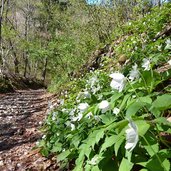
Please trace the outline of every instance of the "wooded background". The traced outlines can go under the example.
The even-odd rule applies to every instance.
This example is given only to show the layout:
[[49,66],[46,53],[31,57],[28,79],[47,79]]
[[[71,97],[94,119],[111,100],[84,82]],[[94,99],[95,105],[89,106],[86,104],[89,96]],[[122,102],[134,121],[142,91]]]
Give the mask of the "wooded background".
[[0,71],[1,75],[8,73],[14,73],[17,75],[21,75],[24,77],[33,77],[48,82],[52,81],[55,82],[60,82],[67,79],[69,74],[79,69],[88,59],[92,51],[98,48],[108,41],[115,37],[113,30],[117,31],[117,28],[125,23],[143,16],[150,11],[152,6],[156,5],[160,6],[163,1],[159,0],[152,1],[146,0],[123,0],[103,1],[99,4],[90,5],[87,1],[81,0],[32,0],[1,0],[0,9]]

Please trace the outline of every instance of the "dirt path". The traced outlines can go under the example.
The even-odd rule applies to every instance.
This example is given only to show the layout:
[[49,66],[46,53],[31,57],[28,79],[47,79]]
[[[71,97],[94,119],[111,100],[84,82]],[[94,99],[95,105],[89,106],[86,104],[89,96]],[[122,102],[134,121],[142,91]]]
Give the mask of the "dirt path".
[[54,163],[55,162],[41,156],[38,152],[38,150],[32,150],[36,143],[42,136],[39,130],[47,114],[48,104],[51,103],[56,102],[56,97],[53,95],[48,93],[44,90],[40,89],[41,90],[36,90],[18,91],[14,93],[2,94],[0,96],[0,171],[21,171],[27,170],[32,171],[32,170],[36,171],[45,170],[57,170],[57,168]]

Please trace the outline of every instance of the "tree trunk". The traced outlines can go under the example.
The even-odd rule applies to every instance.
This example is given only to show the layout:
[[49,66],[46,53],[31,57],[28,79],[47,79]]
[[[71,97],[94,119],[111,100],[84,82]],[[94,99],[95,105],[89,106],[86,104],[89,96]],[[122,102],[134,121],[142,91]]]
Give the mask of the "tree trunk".
[[46,56],[44,66],[42,74],[42,78],[43,82],[45,81],[47,69],[48,59]]

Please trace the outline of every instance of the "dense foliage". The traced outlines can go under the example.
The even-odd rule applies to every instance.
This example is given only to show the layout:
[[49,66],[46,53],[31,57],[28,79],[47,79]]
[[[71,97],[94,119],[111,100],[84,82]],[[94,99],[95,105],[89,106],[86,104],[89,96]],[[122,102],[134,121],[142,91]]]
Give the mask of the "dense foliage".
[[[170,114],[171,102],[171,91],[169,83],[171,76],[171,72],[170,68],[171,62],[170,58],[171,54],[171,37],[164,36],[154,40],[156,34],[162,30],[167,24],[171,22],[171,4],[166,4],[160,8],[156,7],[150,14],[136,21],[130,21],[120,29],[115,31],[115,37],[119,36],[125,39],[116,44],[115,41],[111,44],[115,52],[112,57],[105,56],[101,64],[101,68],[95,71],[91,71],[82,78],[71,81],[68,84],[70,88],[69,91],[62,91],[61,96],[60,107],[50,112],[44,125],[44,135],[42,139],[38,144],[43,155],[55,154],[58,163],[62,169],[69,168],[76,171],[86,170],[99,171],[97,170],[110,171],[116,170],[123,171],[135,170],[148,171],[170,171],[171,155],[171,151],[170,147],[171,143],[169,139],[171,134]],[[122,66],[117,66],[116,64],[120,55],[126,56],[127,60],[126,64]]]

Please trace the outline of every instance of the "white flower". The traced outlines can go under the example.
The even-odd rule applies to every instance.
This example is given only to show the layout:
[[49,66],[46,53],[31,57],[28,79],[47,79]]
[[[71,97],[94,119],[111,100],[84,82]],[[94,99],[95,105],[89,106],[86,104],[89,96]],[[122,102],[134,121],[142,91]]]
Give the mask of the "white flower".
[[76,121],[80,121],[82,119],[83,115],[81,112],[79,113],[78,114],[76,117],[71,117],[71,121],[75,122]]
[[113,113],[116,115],[118,115],[118,114],[120,111],[120,109],[116,107],[113,109]]
[[142,67],[145,68],[143,69],[149,71],[151,67],[150,66],[150,60],[149,60],[145,58],[146,59],[143,59]]
[[99,116],[98,115],[94,115],[94,119],[99,122],[101,120]]
[[113,88],[111,89],[115,89],[119,91],[120,93],[122,91],[125,85],[125,82],[126,80],[124,75],[120,73],[112,73],[114,74],[110,74],[110,77],[114,80],[111,81],[110,86]]
[[103,100],[99,105],[99,109],[103,110],[102,111],[102,113],[104,113],[110,109],[110,105],[108,101],[107,100]]
[[171,61],[170,59],[167,63],[170,65],[171,65]]
[[138,141],[138,129],[136,125],[131,120],[128,125],[129,125],[129,127],[126,131],[126,142],[125,149],[129,151],[132,151],[135,147]]
[[132,71],[131,69],[129,76],[129,78],[132,82],[134,79],[138,79],[139,75],[139,72],[137,68],[138,67],[136,63],[132,68]]
[[165,43],[166,43],[165,49],[171,49],[171,40],[169,39],[167,39]]
[[77,109],[72,109],[69,113],[70,116],[73,116],[76,110]]
[[93,165],[97,165],[99,161],[99,157],[100,156],[96,155],[90,160],[92,161],[88,161],[88,164]]
[[75,130],[75,125],[71,123],[70,127],[71,125],[71,131]]
[[157,47],[159,52],[160,50],[161,52],[162,45],[160,45]]
[[91,113],[93,112],[89,112],[85,117],[89,119],[90,119],[93,114]]
[[82,112],[86,111],[88,109],[89,105],[86,103],[81,103],[78,105],[78,109]]
[[83,94],[85,98],[91,98],[91,95],[88,91],[84,91]]
[[44,135],[43,134],[42,139],[45,139],[46,137],[46,135]]

